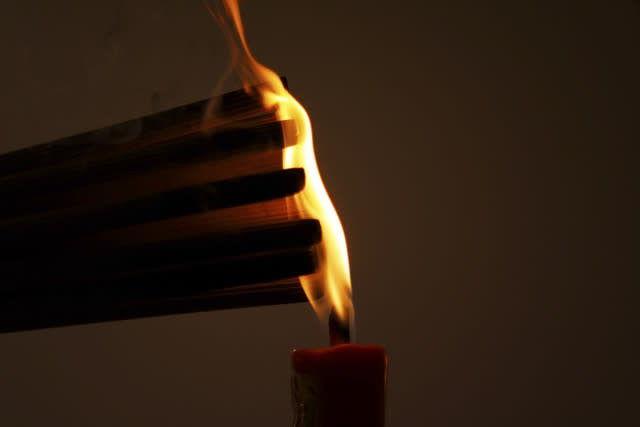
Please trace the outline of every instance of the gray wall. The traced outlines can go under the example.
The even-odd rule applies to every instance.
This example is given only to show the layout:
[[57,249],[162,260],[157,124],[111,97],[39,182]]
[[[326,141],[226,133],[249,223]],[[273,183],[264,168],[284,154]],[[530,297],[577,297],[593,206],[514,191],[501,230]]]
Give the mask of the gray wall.
[[[321,171],[343,220],[351,256],[359,342],[383,344],[390,353],[388,426],[628,425],[637,396],[632,347],[639,331],[632,321],[632,246],[637,245],[633,228],[636,211],[632,181],[638,161],[633,145],[638,143],[640,8],[628,1],[525,2],[429,1],[398,2],[270,0],[242,2],[249,40],[258,58],[289,78],[290,87],[311,113]],[[293,347],[325,346],[326,333],[307,304],[300,304],[73,327],[0,336],[0,426],[118,426],[291,425],[288,354]],[[0,151],[8,151],[207,97],[226,65],[227,52],[218,29],[198,1],[4,2],[1,15]]]

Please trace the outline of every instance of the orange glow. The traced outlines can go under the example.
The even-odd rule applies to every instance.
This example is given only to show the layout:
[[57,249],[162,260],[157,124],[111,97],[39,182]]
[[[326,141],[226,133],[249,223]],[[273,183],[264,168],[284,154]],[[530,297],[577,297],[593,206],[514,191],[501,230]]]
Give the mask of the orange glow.
[[286,90],[277,74],[257,61],[250,52],[246,41],[237,0],[222,0],[214,9],[207,7],[221,26],[229,42],[232,56],[232,65],[242,81],[246,92],[257,90],[266,109],[274,111],[278,120],[293,120],[293,125],[284,128],[285,144],[283,163],[285,168],[303,167],[306,175],[306,185],[304,190],[293,198],[294,207],[302,217],[318,219],[321,223],[323,234],[322,243],[318,246],[319,269],[317,273],[299,278],[314,309],[321,319],[327,319],[332,309],[342,321],[351,321],[353,313],[349,264],[346,240],[340,220],[323,184],[315,157],[310,118],[300,103]]

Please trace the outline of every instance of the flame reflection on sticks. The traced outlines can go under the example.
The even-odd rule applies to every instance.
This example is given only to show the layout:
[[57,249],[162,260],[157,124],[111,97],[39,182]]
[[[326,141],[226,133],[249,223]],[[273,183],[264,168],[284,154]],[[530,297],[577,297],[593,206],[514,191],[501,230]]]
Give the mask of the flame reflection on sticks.
[[288,92],[277,74],[257,61],[249,50],[245,36],[237,0],[221,0],[212,5],[206,4],[207,9],[220,25],[228,41],[232,57],[232,66],[242,81],[245,91],[260,98],[265,109],[274,113],[278,121],[291,120],[291,125],[285,127],[285,146],[283,162],[285,168],[304,168],[307,181],[305,189],[293,197],[294,209],[302,218],[315,218],[321,222],[323,233],[322,243],[318,246],[319,271],[300,278],[306,294],[314,309],[321,319],[326,320],[332,311],[345,324],[352,324],[353,311],[348,253],[344,232],[337,213],[327,193],[320,175],[314,152],[311,123],[308,114],[298,101]]

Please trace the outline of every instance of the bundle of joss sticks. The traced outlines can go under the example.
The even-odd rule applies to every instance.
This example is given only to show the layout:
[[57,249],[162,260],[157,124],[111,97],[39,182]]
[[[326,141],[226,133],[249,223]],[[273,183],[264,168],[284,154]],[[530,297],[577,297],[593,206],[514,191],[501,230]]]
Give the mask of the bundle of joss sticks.
[[283,169],[284,129],[288,123],[277,121],[274,114],[263,109],[257,99],[240,90],[217,98],[215,124],[203,122],[203,113],[213,104],[206,100],[0,156],[0,241],[5,249],[0,256],[0,332],[5,332],[160,315],[240,307],[300,302],[306,299],[297,277],[315,272],[317,265],[314,247],[321,241],[320,222],[299,217],[290,198],[305,187],[304,169]]

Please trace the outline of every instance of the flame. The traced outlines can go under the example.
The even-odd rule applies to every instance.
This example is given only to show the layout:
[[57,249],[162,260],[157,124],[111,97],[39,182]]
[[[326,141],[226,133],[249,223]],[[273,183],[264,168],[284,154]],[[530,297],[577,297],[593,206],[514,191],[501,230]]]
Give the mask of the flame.
[[312,134],[311,122],[308,114],[299,102],[289,93],[276,73],[263,65],[254,58],[247,44],[237,0],[223,0],[217,4],[214,11],[209,5],[205,6],[219,23],[229,42],[232,56],[232,65],[242,81],[245,90],[249,93],[257,91],[265,108],[274,111],[279,121],[290,120],[294,125],[285,127],[285,147],[283,157],[283,164],[285,168],[303,167],[305,171],[306,179],[305,189],[293,198],[293,202],[300,215],[305,218],[314,218],[320,221],[323,232],[323,238],[317,249],[320,270],[311,275],[299,277],[307,296],[318,316],[322,319],[328,318],[332,309],[341,321],[350,324],[353,316],[350,273],[347,246],[344,232],[337,213],[324,186],[315,157]]

